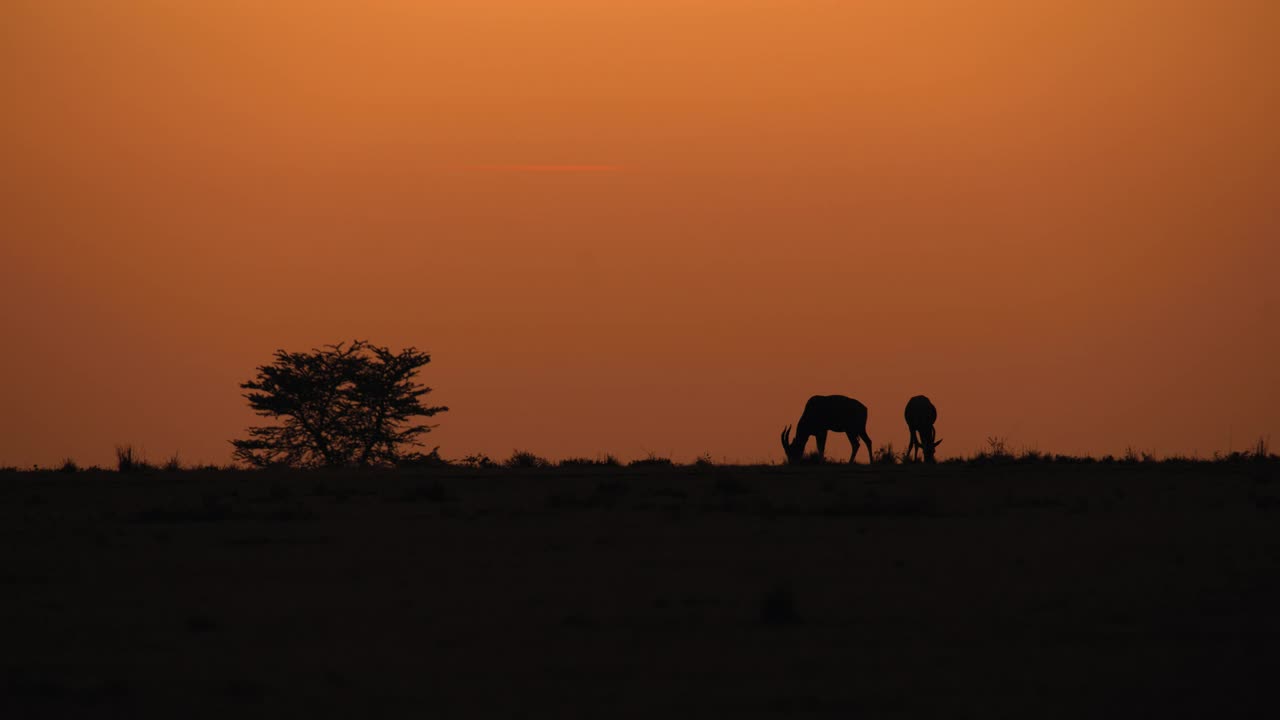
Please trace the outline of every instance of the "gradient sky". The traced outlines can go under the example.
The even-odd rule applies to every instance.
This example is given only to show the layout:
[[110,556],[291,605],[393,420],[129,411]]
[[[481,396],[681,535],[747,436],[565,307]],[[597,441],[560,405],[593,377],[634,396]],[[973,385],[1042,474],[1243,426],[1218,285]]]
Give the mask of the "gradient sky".
[[[398,0],[7,0],[0,9],[0,338],[0,465],[109,462],[117,442],[193,461],[229,461],[229,441],[255,420],[236,387],[278,348],[296,350],[352,338],[430,350],[431,401],[452,406],[429,439],[447,457],[527,449],[553,457],[604,453],[759,460],[781,458],[777,437],[811,394],[848,393],[870,406],[872,440],[906,446],[902,406],[916,392],[935,399],[945,455],[976,450],[993,434],[1015,446],[1074,453],[1212,453],[1280,434],[1280,289],[1280,4],[1269,0],[965,0]],[[848,455],[843,437],[827,453]]]

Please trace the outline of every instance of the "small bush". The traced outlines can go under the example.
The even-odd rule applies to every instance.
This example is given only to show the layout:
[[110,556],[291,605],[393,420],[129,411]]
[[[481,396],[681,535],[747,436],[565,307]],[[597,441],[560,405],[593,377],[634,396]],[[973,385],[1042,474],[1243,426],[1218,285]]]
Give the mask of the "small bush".
[[502,464],[506,467],[513,469],[547,468],[553,466],[550,461],[531,452],[527,451],[513,451],[512,455]]
[[1012,459],[1012,454],[1008,451],[1006,438],[999,436],[988,436],[986,440],[988,445],[988,449],[987,454],[993,459]]
[[168,472],[179,472],[183,470],[183,467],[179,456],[176,452],[167,460],[163,466],[163,469]]
[[705,453],[699,456],[698,456],[694,463],[694,466],[700,468],[710,468],[716,466],[709,453]]
[[672,467],[675,463],[669,458],[660,457],[650,452],[647,457],[631,461],[628,465],[630,467]]
[[465,457],[460,460],[460,464],[470,467],[479,468],[493,468],[499,466],[485,454],[474,454]]
[[80,469],[74,459],[69,457],[64,459],[59,469],[61,472],[68,473],[74,473],[79,471]]

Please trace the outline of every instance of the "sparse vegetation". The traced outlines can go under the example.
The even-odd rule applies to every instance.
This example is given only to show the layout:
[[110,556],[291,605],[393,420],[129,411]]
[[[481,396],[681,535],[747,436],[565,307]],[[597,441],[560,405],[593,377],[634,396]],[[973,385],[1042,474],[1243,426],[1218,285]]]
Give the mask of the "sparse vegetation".
[[620,461],[613,454],[605,454],[596,458],[576,457],[566,458],[561,460],[556,464],[560,467],[572,468],[573,467],[621,467]]
[[59,469],[60,472],[69,473],[74,473],[80,471],[79,467],[73,458],[67,457],[63,461]]
[[671,467],[675,465],[670,458],[662,457],[650,452],[647,456],[647,457],[631,461],[628,465],[630,467]]
[[1018,457],[1018,461],[1024,463],[1038,463],[1048,461],[1051,457],[1041,452],[1036,448],[1024,448]]
[[899,456],[895,451],[892,443],[886,443],[876,450],[873,462],[878,465],[893,465],[899,463]]
[[552,467],[553,463],[547,459],[537,455],[529,451],[513,451],[512,455],[503,463],[503,467],[515,469],[539,469]]
[[1001,436],[988,436],[986,440],[987,448],[971,457],[968,462],[974,464],[1008,463],[1016,461],[1015,457],[1008,449],[1007,440]]
[[184,468],[179,455],[175,453],[164,463],[163,468],[166,472],[181,472]]
[[1145,450],[1138,451],[1132,446],[1127,446],[1121,461],[1128,464],[1145,463],[1153,463],[1158,461],[1153,452]]

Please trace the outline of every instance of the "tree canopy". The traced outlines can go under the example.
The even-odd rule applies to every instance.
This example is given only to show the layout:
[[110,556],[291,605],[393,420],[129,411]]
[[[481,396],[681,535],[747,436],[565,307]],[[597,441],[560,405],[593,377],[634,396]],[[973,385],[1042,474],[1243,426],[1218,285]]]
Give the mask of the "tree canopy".
[[302,468],[391,465],[406,457],[407,448],[421,444],[419,438],[434,426],[414,422],[415,418],[434,416],[449,409],[424,405],[423,399],[432,389],[414,381],[419,370],[430,362],[430,355],[410,347],[398,353],[362,340],[349,344],[328,345],[308,352],[276,351],[273,363],[257,367],[257,377],[240,385],[252,409],[260,416],[276,419],[279,424],[247,428],[248,438],[233,440],[235,459],[256,467],[279,465]]

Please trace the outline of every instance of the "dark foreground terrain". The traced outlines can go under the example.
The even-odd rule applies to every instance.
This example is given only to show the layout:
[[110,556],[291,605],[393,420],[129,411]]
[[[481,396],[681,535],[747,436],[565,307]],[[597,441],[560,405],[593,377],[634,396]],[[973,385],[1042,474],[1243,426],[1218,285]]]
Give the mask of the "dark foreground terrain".
[[1275,463],[1004,465],[924,467],[449,469],[360,474],[234,472],[0,473],[0,717],[356,717],[413,716],[766,717],[1277,717],[1280,710],[1280,476]]

